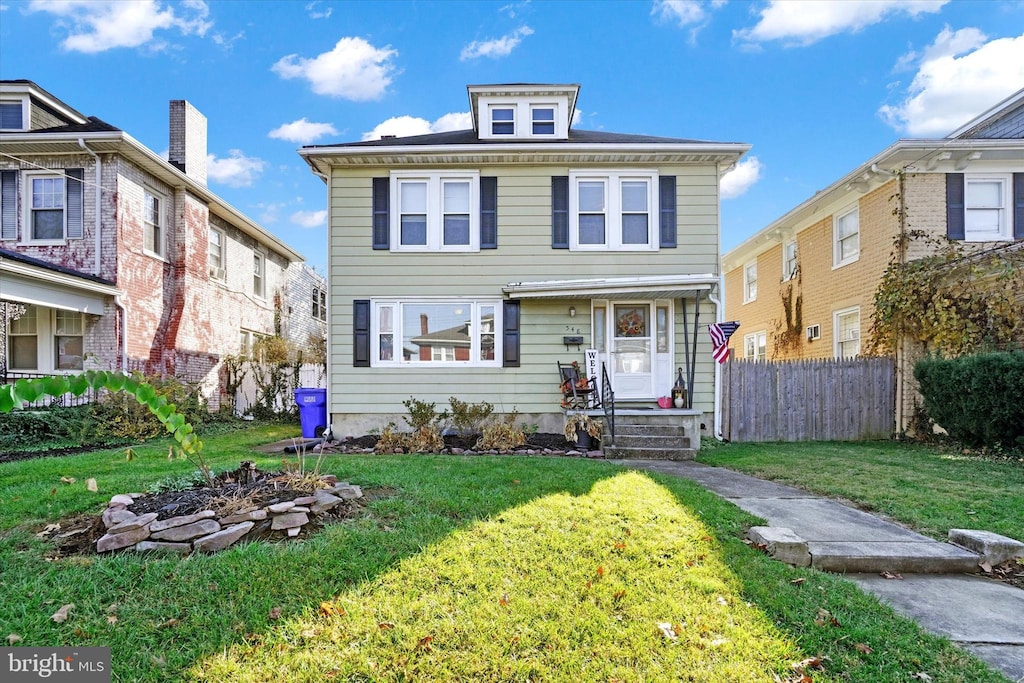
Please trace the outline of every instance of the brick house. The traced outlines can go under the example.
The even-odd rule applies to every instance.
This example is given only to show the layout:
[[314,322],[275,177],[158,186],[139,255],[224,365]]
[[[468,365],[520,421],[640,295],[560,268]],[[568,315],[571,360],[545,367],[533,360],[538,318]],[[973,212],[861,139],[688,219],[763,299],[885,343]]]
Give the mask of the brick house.
[[306,326],[288,324],[290,306],[293,318],[306,317],[322,334],[323,319],[314,320],[307,293],[292,302],[288,282],[296,278],[306,289],[301,255],[209,190],[206,184],[206,118],[184,99],[170,102],[169,160],[164,159],[121,130],[97,118],[86,117],[29,80],[0,81],[0,314],[1,334],[0,374],[7,378],[88,369],[137,369],[199,382],[215,406],[218,400],[218,368],[222,356],[247,352],[258,338],[294,328],[300,344],[309,340]]
[[[1024,93],[1022,89],[943,139],[901,139],[723,255],[726,318],[741,322],[741,329],[730,339],[735,357],[762,360],[780,360],[859,356],[872,320],[874,294],[882,274],[893,259],[907,261],[933,254],[944,239],[955,240],[969,252],[1019,247],[1024,237]],[[916,392],[912,382],[913,355],[905,345],[897,360],[897,425],[905,428]],[[905,249],[895,249],[898,242],[907,244]]]

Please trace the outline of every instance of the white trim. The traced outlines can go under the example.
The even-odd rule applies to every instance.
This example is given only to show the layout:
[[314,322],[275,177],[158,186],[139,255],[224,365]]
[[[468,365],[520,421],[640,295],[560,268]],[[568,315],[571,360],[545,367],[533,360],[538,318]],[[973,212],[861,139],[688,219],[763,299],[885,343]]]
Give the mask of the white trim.
[[[767,333],[765,329],[744,335],[744,358],[759,361],[767,361]],[[753,354],[748,353],[748,344],[753,341]],[[760,352],[763,348],[763,353]]]
[[[391,252],[476,252],[480,250],[480,173],[474,170],[456,171],[433,170],[429,171],[394,171],[390,173],[389,224]],[[444,217],[444,184],[452,181],[468,182],[470,187],[469,228],[469,243],[465,245],[443,245]],[[406,184],[423,183],[426,187],[426,245],[403,245],[401,239],[401,185]]]
[[20,128],[0,128],[0,131],[9,132],[9,131],[18,132],[24,132],[29,130],[31,126],[31,99],[29,95],[25,94],[3,93],[0,97],[0,102],[5,103],[20,102],[22,123]]
[[[217,280],[224,281],[226,273],[226,232],[211,225],[208,228],[207,259],[207,263],[211,278]],[[216,233],[219,237],[218,243],[219,257],[219,265],[210,264],[211,248],[212,243],[209,238],[211,233]]]
[[[477,101],[480,125],[477,132],[480,140],[500,140],[504,139],[527,140],[551,140],[568,138],[570,105],[568,96],[560,93],[547,93],[527,95],[480,95]],[[553,133],[535,134],[533,130],[533,120],[532,111],[536,108],[553,109]],[[513,111],[513,133],[493,133],[494,125],[493,112],[498,109]]]
[[[168,196],[146,185],[143,189],[143,210],[142,214],[143,224],[143,239],[142,250],[146,254],[162,260],[166,260],[168,235],[167,234],[167,226]],[[155,246],[160,250],[150,249],[147,231],[151,223],[149,219],[149,208],[148,201],[150,197],[155,198],[158,204],[157,211],[158,224],[155,226],[159,233]]]
[[[654,170],[636,169],[619,170],[597,169],[579,169],[569,171],[569,251],[658,251],[660,247],[659,220],[660,216],[658,172]],[[603,243],[580,243],[579,220],[580,215],[579,196],[580,183],[599,182],[604,185],[604,196],[605,238]],[[640,181],[647,184],[647,243],[623,243],[623,214],[622,191],[623,185],[632,181]]]
[[[859,260],[861,231],[859,215],[859,203],[855,203],[845,209],[833,213],[832,247],[833,253],[833,269],[844,266]],[[839,232],[840,221],[856,213],[857,227],[856,232],[843,238],[844,241],[855,237],[857,241],[857,248],[854,254],[846,257],[845,259],[841,257],[841,252]]]
[[[860,306],[855,306],[833,311],[833,328],[832,332],[833,342],[833,356],[836,358],[854,357],[860,354],[861,329]],[[854,314],[857,316],[857,327],[855,331],[851,329],[850,333],[855,332],[856,336],[851,336],[847,339],[839,339],[839,329],[840,327],[839,318]],[[857,340],[857,353],[851,356],[841,354],[841,343],[849,342]]]
[[[370,330],[371,338],[371,367],[434,368],[501,367],[503,362],[501,338],[503,319],[502,299],[498,298],[452,297],[393,297],[371,300]],[[469,307],[468,324],[471,331],[469,338],[469,361],[426,361],[404,360],[404,338],[407,334],[402,325],[402,307],[406,305],[446,305]],[[482,334],[491,334],[494,359],[480,360]],[[381,337],[385,334],[391,334],[391,360],[381,360]],[[492,309],[491,331],[487,332],[476,331],[480,326],[485,306]],[[391,332],[381,332],[382,309],[390,309]],[[410,341],[419,335],[409,334]]]
[[[36,246],[43,246],[64,245],[67,241],[67,177],[64,169],[56,169],[54,170],[34,170],[22,172],[21,184],[22,194],[21,198],[23,214],[21,239],[18,244]],[[34,232],[33,215],[33,198],[34,194],[33,183],[35,179],[43,180],[48,179],[59,179],[61,187],[60,193],[62,220],[62,236],[58,239],[37,239],[33,237]]]
[[[1014,214],[1012,202],[1013,188],[1012,173],[971,173],[964,175],[964,242],[973,242],[1009,241],[1013,239],[1013,222]],[[986,182],[998,182],[1000,186],[1001,202],[998,206],[970,206],[968,188],[972,182]],[[971,228],[969,218],[971,210],[992,210],[997,212],[998,218],[998,230],[994,232],[986,232]]]
[[[267,284],[267,269],[266,264],[267,262],[266,255],[258,250],[253,250],[253,269],[251,272],[252,276],[253,292],[254,297],[261,300],[266,300]],[[260,292],[256,288],[256,280],[257,274],[256,267],[257,261],[260,265]]]
[[[757,298],[758,272],[758,264],[756,259],[745,263],[742,270],[743,278],[743,304],[754,302]],[[753,285],[753,293],[751,296],[751,285]],[[751,270],[753,273],[753,278],[750,278]]]
[[711,274],[689,274],[687,275],[661,275],[612,278],[582,279],[521,282],[508,283],[501,290],[511,299],[552,298],[590,298],[607,299],[613,296],[648,296],[671,299],[692,295],[693,292],[709,290],[719,284],[718,277]]
[[[799,266],[799,254],[797,241],[794,237],[793,239],[782,242],[782,281],[784,282],[793,279]],[[790,260],[788,257],[787,252],[790,247],[792,248],[792,266],[790,266]]]
[[[20,372],[75,374],[84,370],[85,356],[85,332],[86,324],[81,312],[62,307],[52,307],[32,302],[31,306],[35,314],[35,329],[33,333],[11,333],[11,327],[18,321],[14,320],[9,321],[6,329],[0,330],[7,338],[7,363],[10,371]],[[57,356],[58,350],[56,342],[57,336],[81,338],[82,348],[81,362],[83,367],[77,368],[58,368]],[[30,368],[26,367],[13,368],[10,364],[13,353],[13,345],[10,341],[15,337],[35,337],[36,341],[35,366]],[[80,329],[78,334],[57,335],[57,317],[61,314],[69,314],[78,318]]]

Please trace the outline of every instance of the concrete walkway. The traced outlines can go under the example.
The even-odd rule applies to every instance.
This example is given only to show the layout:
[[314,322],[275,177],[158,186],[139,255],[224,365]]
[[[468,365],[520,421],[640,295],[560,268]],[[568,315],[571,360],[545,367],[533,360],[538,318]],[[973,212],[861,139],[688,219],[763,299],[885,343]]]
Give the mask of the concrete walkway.
[[[949,638],[1004,674],[1014,683],[1024,683],[1024,590],[965,572],[978,572],[979,555],[959,547],[934,540],[864,512],[802,490],[691,461],[639,460],[610,460],[615,464],[688,478],[749,512],[768,521],[763,533],[789,549],[800,549],[787,557],[783,548],[779,558],[828,571],[838,572],[929,631]],[[905,574],[902,580],[882,578],[881,571]]]

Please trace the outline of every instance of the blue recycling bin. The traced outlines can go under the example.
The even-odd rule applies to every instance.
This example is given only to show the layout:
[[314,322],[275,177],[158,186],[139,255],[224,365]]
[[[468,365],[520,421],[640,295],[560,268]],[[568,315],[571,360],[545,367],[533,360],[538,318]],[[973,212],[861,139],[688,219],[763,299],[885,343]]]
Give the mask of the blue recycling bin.
[[308,438],[320,437],[326,430],[327,424],[327,408],[326,404],[327,392],[325,388],[297,388],[294,393],[299,412],[302,436]]

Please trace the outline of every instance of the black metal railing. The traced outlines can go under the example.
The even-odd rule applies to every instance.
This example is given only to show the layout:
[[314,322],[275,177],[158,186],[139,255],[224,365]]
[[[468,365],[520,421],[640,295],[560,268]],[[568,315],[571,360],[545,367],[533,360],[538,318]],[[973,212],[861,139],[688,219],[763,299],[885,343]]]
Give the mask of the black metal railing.
[[602,361],[601,372],[601,402],[603,409],[609,437],[609,446],[615,446],[615,403],[614,394],[609,375],[607,371],[606,364]]

